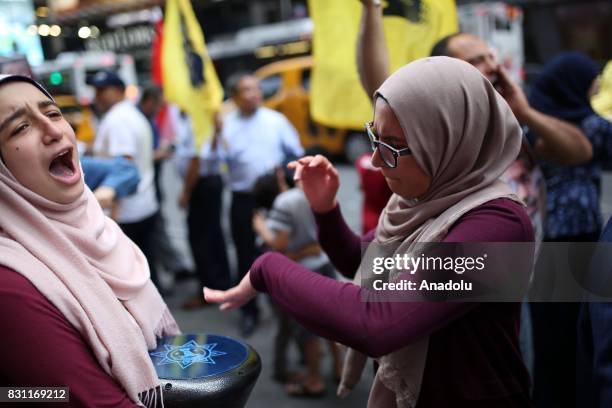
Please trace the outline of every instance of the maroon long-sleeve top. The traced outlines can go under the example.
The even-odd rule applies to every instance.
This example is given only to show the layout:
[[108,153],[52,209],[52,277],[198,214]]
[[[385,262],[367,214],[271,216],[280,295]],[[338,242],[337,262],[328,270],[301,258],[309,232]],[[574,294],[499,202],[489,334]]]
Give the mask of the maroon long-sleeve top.
[[[70,402],[45,403],[40,406],[57,407],[96,407],[121,408],[136,407],[119,384],[104,371],[96,359],[92,350],[77,330],[55,306],[41,294],[31,282],[22,275],[0,265],[0,325],[3,329],[0,342],[0,386],[69,386]],[[15,404],[15,406],[25,406],[29,404]]]
[[[338,341],[373,357],[385,355],[426,336],[430,336],[429,348],[418,407],[479,406],[514,407],[531,406],[528,399],[529,377],[523,364],[518,344],[520,305],[515,303],[406,302],[362,302],[362,291],[367,290],[350,283],[344,283],[313,273],[279,254],[269,253],[257,258],[251,269],[251,282],[257,290],[269,293],[271,297],[308,329],[324,337]],[[458,219],[442,242],[533,242],[534,236],[530,221],[522,206],[509,199],[496,199],[474,209]],[[347,226],[337,207],[328,213],[316,215],[321,245],[337,269],[346,276],[352,276],[359,266],[362,242],[372,240],[373,232],[359,238]]]

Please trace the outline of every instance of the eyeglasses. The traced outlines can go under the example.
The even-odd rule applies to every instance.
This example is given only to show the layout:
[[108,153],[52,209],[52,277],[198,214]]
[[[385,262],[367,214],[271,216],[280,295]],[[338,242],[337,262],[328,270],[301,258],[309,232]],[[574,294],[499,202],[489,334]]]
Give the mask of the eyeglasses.
[[371,146],[374,153],[378,147],[379,153],[383,161],[389,168],[393,168],[397,167],[398,157],[407,155],[412,154],[411,150],[408,147],[400,149],[395,148],[379,140],[378,136],[377,136],[372,128],[373,123],[368,121],[365,125],[365,129],[370,141]]

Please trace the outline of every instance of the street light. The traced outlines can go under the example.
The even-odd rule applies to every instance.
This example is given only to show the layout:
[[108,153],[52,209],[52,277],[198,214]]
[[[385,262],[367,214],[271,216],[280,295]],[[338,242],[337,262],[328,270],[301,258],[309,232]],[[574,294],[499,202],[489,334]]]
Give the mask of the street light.
[[84,39],[88,38],[91,34],[91,30],[90,28],[86,26],[83,26],[79,28],[78,32],[78,36],[83,39]]
[[49,35],[50,33],[50,29],[49,25],[45,24],[41,24],[38,28],[38,33],[39,35],[44,37]]
[[58,37],[61,33],[61,27],[58,25],[52,25],[50,28],[50,35],[54,37]]

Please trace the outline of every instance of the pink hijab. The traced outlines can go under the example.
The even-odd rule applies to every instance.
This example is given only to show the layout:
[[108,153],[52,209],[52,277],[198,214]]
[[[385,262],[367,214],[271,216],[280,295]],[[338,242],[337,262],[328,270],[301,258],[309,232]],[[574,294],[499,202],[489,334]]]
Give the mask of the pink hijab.
[[24,276],[55,306],[81,334],[92,349],[102,368],[120,383],[132,400],[142,406],[163,406],[160,383],[147,350],[156,348],[156,337],[178,334],[180,330],[163,300],[150,280],[148,264],[143,254],[135,244],[126,237],[115,222],[105,216],[91,191],[86,186],[80,198],[69,204],[60,204],[50,201],[26,188],[15,179],[0,159],[0,264],[12,269]]

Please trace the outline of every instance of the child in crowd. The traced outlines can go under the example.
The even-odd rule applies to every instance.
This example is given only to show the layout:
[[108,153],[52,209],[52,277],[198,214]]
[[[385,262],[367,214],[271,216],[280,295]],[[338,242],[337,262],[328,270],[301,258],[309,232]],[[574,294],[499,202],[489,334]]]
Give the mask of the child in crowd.
[[[292,178],[287,175],[283,169],[278,169],[274,172],[260,177],[255,184],[254,190],[258,211],[253,218],[253,227],[265,247],[284,254],[311,270],[332,278],[335,273],[333,268],[317,242],[315,221],[308,202],[299,186],[294,186]],[[320,372],[320,363],[321,355],[319,338],[306,330],[275,306],[275,312],[278,319],[278,329],[275,340],[274,377],[284,382],[288,394],[298,396],[322,396],[325,392],[325,383]],[[308,371],[305,377],[297,376],[291,379],[287,373],[286,360],[287,348],[292,337],[295,338],[303,352]],[[329,345],[333,360],[334,374],[337,379],[341,370],[340,349],[336,343],[330,341]]]

